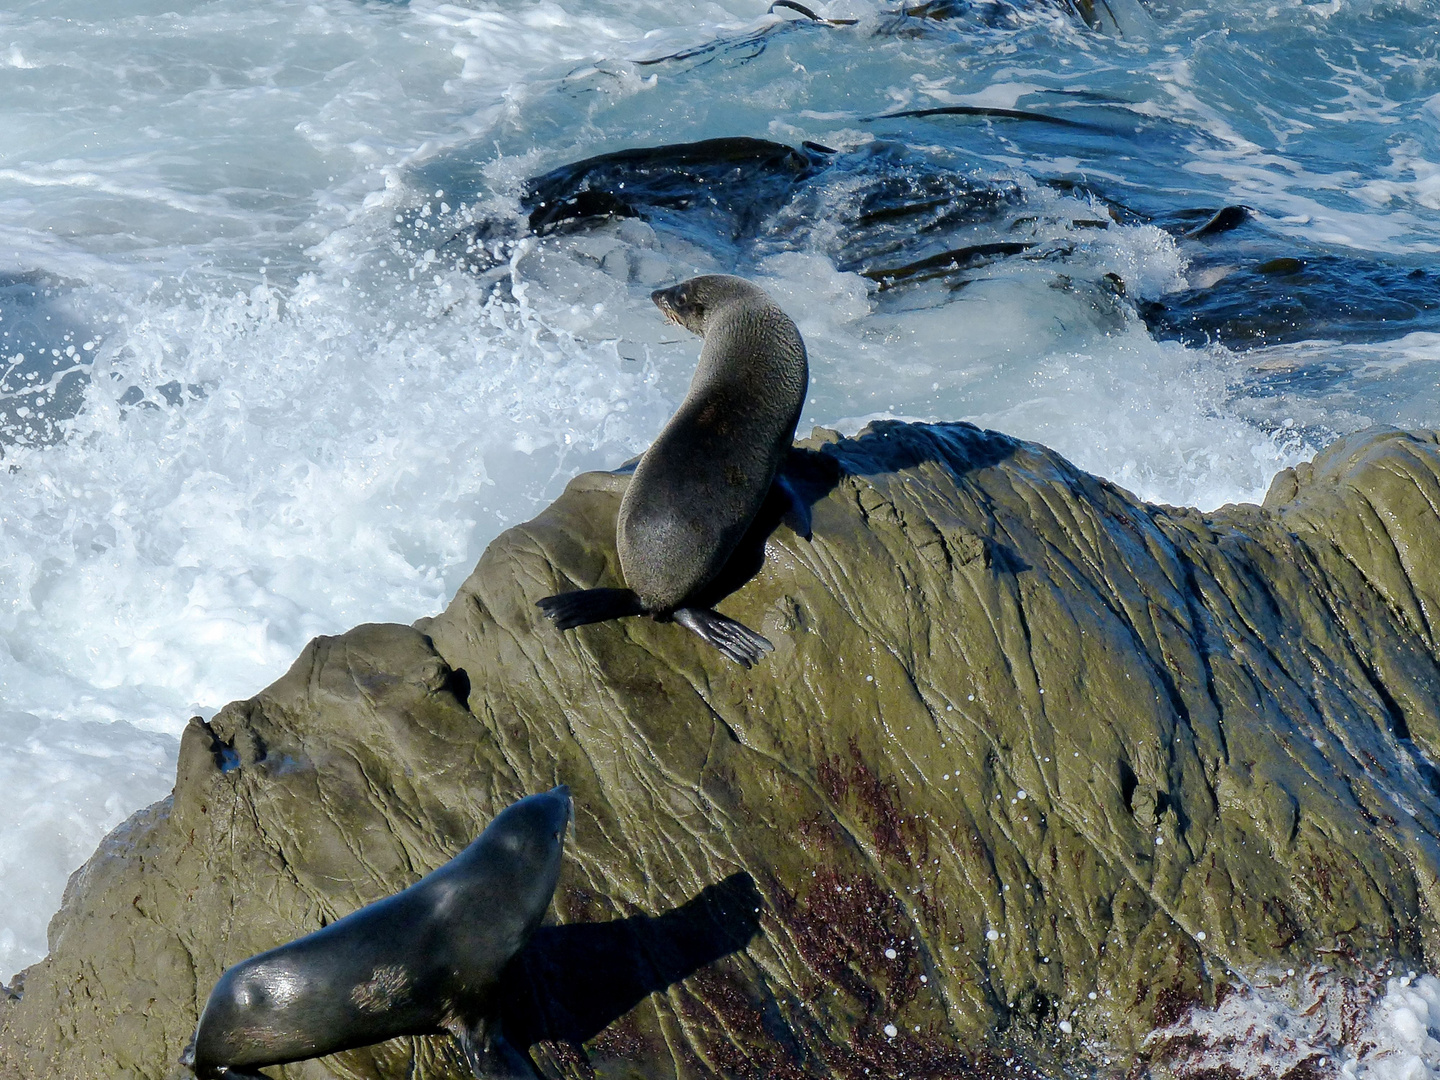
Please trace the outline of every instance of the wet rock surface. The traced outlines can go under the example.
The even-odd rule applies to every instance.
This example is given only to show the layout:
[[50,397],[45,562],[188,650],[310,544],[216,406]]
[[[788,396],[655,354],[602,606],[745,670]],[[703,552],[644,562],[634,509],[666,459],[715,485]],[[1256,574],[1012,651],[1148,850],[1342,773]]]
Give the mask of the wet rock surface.
[[[506,1027],[551,1077],[1015,1075],[1015,1052],[1053,1074],[1098,1037],[1123,1061],[1145,1035],[1222,992],[1228,973],[1327,957],[1432,959],[1440,949],[1440,771],[1440,660],[1434,621],[1440,594],[1440,450],[1435,433],[1361,432],[1277,479],[1265,504],[1206,513],[1144,504],[1040,447],[967,426],[882,423],[849,440],[823,431],[797,449],[791,472],[814,505],[812,542],[779,527],[764,539],[764,562],[719,607],[774,640],[777,652],[746,673],[676,626],[635,618],[558,635],[533,604],[558,589],[619,584],[613,533],[625,474],[582,474],[545,513],[497,538],[446,611],[413,627],[373,624],[311,643],[282,680],[185,731],[174,795],[130,818],[73,878],[51,929],[51,956],[26,972],[21,998],[0,1002],[0,1075],[170,1078],[209,989],[226,965],[309,931],[414,881],[455,854],[509,801],[562,782],[571,785],[577,814],[554,911],[512,972]],[[290,1077],[465,1076],[456,1047],[439,1037],[408,1039],[271,1072]]]

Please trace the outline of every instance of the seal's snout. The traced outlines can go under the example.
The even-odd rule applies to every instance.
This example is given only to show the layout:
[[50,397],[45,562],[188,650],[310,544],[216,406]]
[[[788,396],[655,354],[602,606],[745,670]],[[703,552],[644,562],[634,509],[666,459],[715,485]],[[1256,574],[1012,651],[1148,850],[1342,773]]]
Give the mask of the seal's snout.
[[704,283],[710,279],[701,277],[693,279],[668,288],[656,290],[652,293],[652,300],[670,322],[677,324],[703,337],[705,330],[705,314],[708,296]]
[[574,818],[573,800],[568,785],[560,784],[553,788],[547,794],[556,800],[559,805],[555,823],[555,833],[557,838],[563,834]]
[[678,293],[679,285],[664,289],[658,289],[652,292],[651,297],[652,301],[664,314],[668,321],[679,324],[681,322],[678,311]]

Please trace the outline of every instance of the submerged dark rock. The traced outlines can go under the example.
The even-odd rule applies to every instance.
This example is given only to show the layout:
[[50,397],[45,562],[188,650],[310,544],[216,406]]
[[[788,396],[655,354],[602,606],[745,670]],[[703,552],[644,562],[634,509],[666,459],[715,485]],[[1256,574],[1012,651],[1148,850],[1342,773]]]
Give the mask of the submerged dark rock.
[[[818,431],[792,463],[812,504],[814,540],[774,531],[759,569],[720,606],[774,640],[777,652],[746,673],[679,628],[638,618],[556,634],[533,604],[558,589],[618,584],[613,525],[627,475],[583,474],[541,516],[498,537],[444,614],[410,627],[376,624],[313,642],[277,684],[185,731],[174,795],[127,821],[73,878],[51,929],[51,956],[27,972],[23,1000],[0,1003],[0,1075],[170,1077],[205,996],[224,967],[409,884],[456,853],[503,804],[561,781],[572,786],[577,817],[555,905],[559,925],[540,931],[515,971],[508,1023],[550,1075],[815,1077],[1017,1075],[998,1047],[1078,1061],[1089,1037],[1107,1039],[1122,1062],[1143,1035],[1222,993],[1229,971],[1302,964],[1316,955],[1432,961],[1440,951],[1440,646],[1440,446],[1434,433],[1369,430],[1278,476],[1265,503],[1207,513],[1145,504],[1042,448],[968,426],[883,423],[850,440]],[[284,1076],[463,1076],[449,1040],[417,1037],[310,1063]]]
[[[785,204],[802,183],[826,168],[835,151],[811,142],[797,147],[758,138],[736,137],[650,147],[632,147],[572,162],[526,181],[520,199],[528,233],[539,236],[586,231],[619,219],[636,218],[708,250],[725,250],[754,240],[769,217]],[[442,259],[480,272],[501,265],[510,257],[522,230],[518,223],[486,218],[454,232],[436,248]]]
[[[1016,229],[1025,235],[1036,220],[1019,185],[1006,181],[986,181],[952,165],[935,162],[896,141],[877,141],[837,157],[830,168],[803,185],[773,219],[761,243],[762,250],[778,250],[788,246],[813,247],[826,253],[841,271],[857,271],[876,280],[913,281],[922,269],[955,266],[968,267],[1027,250],[1034,242],[1015,242]],[[987,239],[976,245],[976,233]]]
[[1217,210],[1201,224],[1186,234],[1191,237],[1198,238],[1219,235],[1237,228],[1244,224],[1251,212],[1247,207],[1240,205],[1227,205]]
[[[858,272],[881,284],[880,292],[940,280],[954,292],[994,265],[1017,256],[1072,265],[1066,286],[1086,273],[1071,264],[1077,230],[1103,229],[1113,224],[1109,209],[1031,206],[1022,184],[1006,179],[986,179],[963,160],[942,160],[887,138],[842,153],[809,141],[796,147],[757,138],[723,138],[696,142],[624,149],[573,162],[526,181],[520,202],[525,222],[484,219],[452,233],[435,249],[442,261],[482,273],[502,287],[506,264],[523,232],[562,247],[568,235],[606,229],[626,242],[648,246],[657,236],[701,249],[731,269],[785,250],[814,250],[830,257],[839,271]],[[871,119],[948,114],[1021,116],[1014,111],[959,106],[892,114]],[[421,232],[431,231],[427,210],[413,216],[412,225]],[[653,267],[634,276],[650,284],[660,280]],[[627,236],[626,218],[645,223]],[[606,269],[620,271],[619,259]]]
[[1094,124],[1030,110],[1022,110],[984,106],[960,105],[900,110],[866,118],[871,121],[904,118],[918,118],[942,116],[972,117],[993,120],[999,119],[1036,122],[1082,129],[1095,128]]
[[882,291],[904,282],[916,282],[945,277],[988,264],[996,259],[1029,251],[1037,245],[1029,242],[993,242],[944,252],[897,267],[878,267],[862,270],[863,275],[878,282]]
[[1160,339],[1177,339],[1193,346],[1216,340],[1233,348],[1252,348],[1310,340],[1359,341],[1390,340],[1411,332],[1440,330],[1440,275],[1428,269],[1331,254],[1281,255],[1272,251],[1260,256],[1244,251],[1209,253],[1191,266],[1191,280],[1207,276],[1206,284],[1141,304],[1139,311],[1149,328]]
[[531,231],[544,232],[561,224],[596,217],[640,217],[649,220],[659,214],[685,214],[687,227],[712,229],[731,241],[754,236],[763,220],[787,199],[797,184],[824,168],[832,151],[811,143],[799,149],[762,139],[736,137],[617,151],[567,165],[529,181],[522,201]]

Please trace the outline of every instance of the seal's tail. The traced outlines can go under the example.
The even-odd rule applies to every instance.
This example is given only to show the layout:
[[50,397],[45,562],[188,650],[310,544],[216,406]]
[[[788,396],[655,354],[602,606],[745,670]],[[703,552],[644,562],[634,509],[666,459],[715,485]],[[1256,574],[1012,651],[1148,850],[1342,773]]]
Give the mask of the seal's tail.
[[538,601],[537,605],[562,631],[592,623],[646,613],[637,594],[628,589],[598,588],[554,595]]

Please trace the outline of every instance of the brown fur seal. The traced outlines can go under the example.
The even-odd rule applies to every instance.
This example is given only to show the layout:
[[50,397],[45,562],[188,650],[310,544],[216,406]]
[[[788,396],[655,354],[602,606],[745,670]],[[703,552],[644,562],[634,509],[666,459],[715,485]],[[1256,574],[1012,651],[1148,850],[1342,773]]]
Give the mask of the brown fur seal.
[[540,924],[556,886],[571,805],[568,788],[561,786],[516,802],[497,815],[484,832],[459,855],[402,892],[362,908],[316,932],[227,968],[211,992],[183,1061],[202,1080],[266,1080],[258,1069],[361,1047],[400,1036],[449,1032],[456,1036],[476,1077],[534,1080],[538,1076],[527,1056],[506,1042],[499,1028],[498,977]]
[[[696,594],[715,579],[750,527],[772,489],[792,442],[809,382],[805,346],[793,321],[759,287],[731,275],[706,275],[651,294],[667,318],[704,337],[700,360],[685,400],[638,463],[622,501],[617,522],[617,547],[626,589],[587,589],[544,598],[538,605],[563,630],[607,619],[644,614],[680,623],[747,668],[773,648],[768,640],[737,622],[695,603]],[[808,512],[781,481],[779,488],[790,500],[797,530],[808,537]]]

